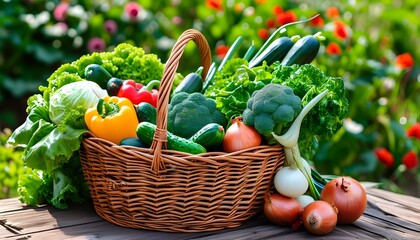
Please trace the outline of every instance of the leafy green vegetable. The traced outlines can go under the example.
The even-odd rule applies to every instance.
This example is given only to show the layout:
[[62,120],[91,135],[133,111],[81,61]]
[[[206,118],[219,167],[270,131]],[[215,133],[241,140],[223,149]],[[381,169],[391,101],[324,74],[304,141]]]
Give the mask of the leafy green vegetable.
[[[106,90],[100,88],[99,85],[94,82],[88,81],[78,81],[67,84],[56,91],[51,95],[49,105],[49,113],[51,121],[56,124],[59,124],[63,122],[66,116],[69,116],[68,111],[75,108],[81,107],[83,112],[84,112],[88,109],[97,105],[99,99],[104,97],[108,95]],[[84,120],[82,118],[80,123],[77,125],[83,127]],[[74,124],[77,124],[75,121]]]
[[114,76],[123,79],[133,79],[145,84],[152,80],[162,78],[164,64],[154,54],[145,54],[144,50],[125,43],[119,45],[111,52],[94,53],[82,56],[79,60],[61,65],[48,79],[48,86],[40,86],[39,88],[42,94],[35,94],[28,99],[27,116],[26,121],[14,131],[7,142],[14,146],[19,146],[24,148],[22,159],[28,170],[27,174],[23,174],[19,182],[19,191],[22,201],[34,205],[47,202],[58,208],[66,208],[73,203],[80,203],[90,198],[79,161],[78,151],[80,147],[82,134],[88,130],[84,121],[84,115],[88,106],[105,93],[96,87],[87,88],[82,86],[88,83],[83,77],[85,67],[92,63],[100,64]]
[[279,134],[281,133],[283,128],[289,126],[301,110],[302,109],[301,100],[297,95],[295,95],[292,88],[278,84],[271,83],[264,86],[262,89],[254,91],[247,103],[247,107],[243,112],[243,120],[246,125],[252,126],[271,144],[275,142],[273,138],[272,132]]
[[247,61],[240,58],[234,58],[226,63],[225,67],[221,71],[216,73],[213,85],[209,86],[205,93],[206,96],[216,100],[217,107],[224,115],[225,113],[227,119],[231,119],[242,114],[246,107],[247,102],[253,92],[260,89],[270,82],[272,77],[270,67],[265,64],[261,66],[251,69],[247,67]]
[[227,123],[225,116],[216,108],[216,104],[214,100],[210,98],[206,98],[203,94],[198,92],[192,93],[180,92],[173,96],[168,107],[168,131],[178,136],[186,138],[190,138],[204,126],[210,123],[216,123],[225,127]]
[[339,77],[326,76],[323,71],[313,65],[309,64],[301,65],[283,66],[278,63],[275,63],[272,82],[291,87],[294,91],[302,100],[302,106],[304,106],[316,96],[325,90],[328,90],[328,94],[311,110],[302,122],[301,131],[301,135],[299,143],[302,154],[307,159],[311,159],[317,146],[317,141],[329,139],[342,127],[344,119],[347,115],[349,107],[348,101],[345,95],[344,81]]

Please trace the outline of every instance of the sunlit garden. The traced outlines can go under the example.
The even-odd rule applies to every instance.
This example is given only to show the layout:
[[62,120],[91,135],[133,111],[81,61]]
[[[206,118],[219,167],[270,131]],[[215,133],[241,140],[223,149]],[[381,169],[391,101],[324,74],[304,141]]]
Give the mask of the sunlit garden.
[[[101,62],[106,69],[119,78],[139,78],[144,85],[161,78],[165,64],[178,37],[187,29],[196,29],[204,35],[209,45],[214,66],[223,66],[244,83],[244,90],[259,89],[249,78],[244,80],[240,74],[253,74],[261,78],[268,76],[248,67],[240,73],[234,71],[252,59],[251,51],[257,52],[274,35],[301,38],[307,35],[321,36],[319,51],[310,63],[326,76],[342,78],[348,106],[344,102],[336,103],[343,109],[339,119],[327,114],[319,120],[321,124],[307,125],[314,129],[321,125],[332,127],[326,131],[316,129],[319,138],[310,135],[302,127],[300,147],[302,155],[314,169],[324,176],[351,176],[363,183],[394,192],[420,197],[420,171],[419,164],[420,142],[420,24],[420,6],[416,0],[400,1],[294,1],[265,0],[223,1],[216,0],[190,1],[171,0],[167,1],[134,1],[118,0],[98,1],[78,0],[45,1],[39,0],[9,1],[5,0],[0,3],[0,198],[18,197],[24,202],[34,205],[47,202],[59,208],[66,208],[70,204],[83,202],[89,199],[88,187],[84,181],[77,153],[82,135],[88,130],[80,120],[80,108],[74,108],[74,112],[65,116],[62,125],[52,121],[55,116],[45,114],[52,105],[52,92],[72,81],[73,77],[61,77],[67,74],[81,76],[81,69],[92,63]],[[201,59],[196,47],[192,44],[187,46],[180,62],[174,84],[179,84],[186,75],[198,71]],[[242,91],[227,88],[224,95],[229,102],[216,100],[218,109],[231,118],[237,115],[237,107],[244,106]],[[230,81],[220,76],[230,73],[226,69],[223,74],[216,73],[214,83],[207,88],[217,94],[216,88],[229,86]],[[260,68],[282,81],[282,77],[274,76],[271,66],[266,63]],[[71,127],[78,141],[72,141],[67,134]],[[133,47],[141,48],[144,52],[135,56]],[[131,57],[125,60],[114,60],[122,55]],[[61,147],[57,147],[51,142],[59,142]],[[135,75],[141,68],[144,74]],[[56,104],[64,103],[61,98]],[[276,31],[286,25],[283,31]]]

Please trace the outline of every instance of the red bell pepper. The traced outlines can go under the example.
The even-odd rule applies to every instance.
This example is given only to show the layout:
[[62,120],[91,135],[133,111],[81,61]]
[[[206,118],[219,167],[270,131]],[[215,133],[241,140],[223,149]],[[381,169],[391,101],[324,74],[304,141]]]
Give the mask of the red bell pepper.
[[132,80],[124,80],[118,92],[117,97],[123,97],[128,98],[132,103],[136,105],[142,102],[147,102],[156,107],[157,103],[158,93],[157,87],[158,89],[160,86],[160,80],[152,80],[145,86]]

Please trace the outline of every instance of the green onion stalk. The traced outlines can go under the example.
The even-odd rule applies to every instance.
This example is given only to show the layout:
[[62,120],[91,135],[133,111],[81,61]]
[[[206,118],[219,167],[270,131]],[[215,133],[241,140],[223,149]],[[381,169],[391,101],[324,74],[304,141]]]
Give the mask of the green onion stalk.
[[298,141],[300,130],[301,124],[303,119],[308,113],[328,92],[328,90],[324,90],[309,102],[302,110],[296,118],[286,133],[280,136],[272,132],[273,138],[282,145],[283,145],[286,157],[286,163],[292,166],[296,166],[305,176],[308,182],[310,192],[312,197],[316,200],[320,200],[320,194],[318,190],[315,185],[311,172],[308,172],[304,165],[305,160],[301,156],[298,145]]

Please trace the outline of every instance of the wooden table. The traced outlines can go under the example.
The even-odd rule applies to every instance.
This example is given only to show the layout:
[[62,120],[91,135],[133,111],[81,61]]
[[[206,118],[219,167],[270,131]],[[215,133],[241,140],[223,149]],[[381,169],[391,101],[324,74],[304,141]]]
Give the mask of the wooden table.
[[382,190],[372,188],[367,190],[369,204],[363,216],[352,225],[337,226],[331,234],[319,237],[311,235],[303,229],[295,231],[285,227],[273,226],[260,214],[240,227],[236,228],[210,232],[194,233],[172,233],[132,229],[117,226],[102,219],[95,212],[92,205],[79,206],[64,210],[58,210],[48,206],[43,206],[36,208],[23,205],[16,198],[0,200],[0,239],[125,239],[145,239],[149,240],[176,239],[198,239],[202,240],[241,239],[306,239],[311,238],[336,239],[420,239],[420,198],[397,194]]

